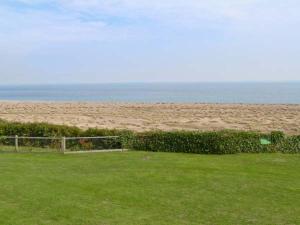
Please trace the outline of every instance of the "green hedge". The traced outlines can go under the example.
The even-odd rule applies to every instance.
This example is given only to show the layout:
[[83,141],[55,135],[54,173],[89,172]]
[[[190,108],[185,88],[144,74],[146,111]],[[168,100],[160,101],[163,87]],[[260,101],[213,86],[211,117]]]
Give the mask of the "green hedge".
[[287,137],[282,141],[275,145],[275,151],[279,152],[288,153],[300,153],[300,136],[290,136],[288,137]]
[[63,136],[67,137],[90,136],[118,136],[129,131],[118,130],[106,129],[94,129],[92,128],[87,130],[83,130],[77,127],[71,126],[61,125],[57,125],[45,123],[30,123],[8,122],[0,119],[0,136],[12,136],[16,135],[21,136],[44,137],[63,137]]
[[[0,136],[10,136],[15,135],[24,136],[55,137],[70,136],[74,137],[87,136],[120,136],[121,138],[116,141],[99,141],[95,143],[85,141],[80,143],[75,141],[68,142],[70,148],[80,149],[81,148],[94,146],[96,148],[119,148],[123,147],[127,149],[160,152],[177,152],[207,154],[223,154],[246,153],[274,152],[295,153],[300,153],[300,136],[285,136],[282,132],[274,131],[269,134],[265,134],[257,132],[233,131],[220,131],[210,132],[188,131],[174,131],[170,132],[162,131],[156,131],[137,133],[126,130],[90,129],[86,130],[82,130],[76,127],[49,124],[45,123],[25,123],[9,122],[0,120]],[[269,145],[262,145],[260,140],[263,138],[268,140],[272,143]],[[35,141],[33,145],[38,146],[47,145],[40,141]],[[54,145],[58,143],[52,143]]]
[[[125,132],[118,130],[94,129],[82,130],[76,127],[67,126],[61,125],[56,125],[44,123],[27,123],[9,122],[0,120],[0,136],[12,136],[19,135],[17,136],[40,137],[66,137],[107,136],[120,136]],[[68,140],[66,143],[68,149],[76,150],[77,149],[108,149],[121,148],[122,144],[121,139],[116,140],[114,139],[97,139],[85,140]],[[23,139],[19,139],[19,145],[22,146],[33,147],[56,148],[61,148],[61,140],[43,140]],[[0,139],[0,145],[14,145],[14,139]]]
[[[134,133],[128,144],[129,148],[137,150],[160,152],[179,152],[188,153],[211,154],[223,154],[246,153],[280,152],[289,153],[300,153],[300,136],[294,136],[286,137],[280,132],[273,132],[270,134],[264,134],[256,132],[232,131],[201,132],[180,131],[171,132],[156,131],[154,132]],[[260,141],[263,138],[271,141],[271,145],[262,145]]]
[[52,137],[73,136],[80,136],[80,135],[83,131],[80,129],[76,127],[67,126],[61,125],[56,125],[45,123],[29,123],[9,122],[1,120],[0,121],[0,136],[12,136],[16,135],[21,136],[44,137]]
[[155,132],[151,132],[141,133],[135,134],[132,140],[131,144],[131,148],[137,150],[155,151],[178,152],[192,153],[211,154],[230,154],[242,152],[263,152],[267,151],[268,147],[260,145],[260,139],[261,135],[256,133],[244,132],[231,132],[227,131],[211,132],[190,132],[186,131],[166,132],[159,131]]

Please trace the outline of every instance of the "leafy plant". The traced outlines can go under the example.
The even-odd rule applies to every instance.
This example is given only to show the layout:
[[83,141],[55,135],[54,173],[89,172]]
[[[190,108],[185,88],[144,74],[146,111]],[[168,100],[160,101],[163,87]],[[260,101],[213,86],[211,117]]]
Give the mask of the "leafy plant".
[[[0,120],[0,136],[12,136],[16,135],[21,136],[56,137],[79,137],[86,136],[90,137],[101,136],[119,136],[119,139],[74,140],[68,140],[67,147],[71,149],[99,149],[124,148],[147,151],[162,152],[177,152],[207,154],[224,154],[247,153],[275,152],[294,153],[300,153],[300,136],[285,136],[283,132],[277,131],[266,134],[257,132],[235,131],[230,130],[206,132],[194,131],[154,131],[138,133],[127,130],[94,129],[82,130],[76,127],[43,123],[25,123],[9,122]],[[39,147],[56,146],[60,145],[60,141],[53,141],[53,143],[45,142],[41,140],[29,140],[23,140],[24,145]],[[14,145],[13,139],[0,139],[0,144]],[[263,138],[271,141],[271,145],[262,145],[260,141]]]

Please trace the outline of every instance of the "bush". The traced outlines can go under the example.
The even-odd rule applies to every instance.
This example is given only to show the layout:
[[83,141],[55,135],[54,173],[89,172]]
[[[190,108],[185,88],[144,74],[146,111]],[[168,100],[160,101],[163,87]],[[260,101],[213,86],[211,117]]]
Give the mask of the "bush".
[[[256,132],[232,131],[201,132],[177,131],[175,132],[152,131],[153,132],[135,133],[128,142],[130,149],[147,151],[162,152],[181,152],[188,153],[211,154],[223,154],[246,153],[282,152],[291,153],[295,153],[300,152],[300,136],[293,136],[285,138],[278,132],[272,132],[272,134],[264,134]],[[261,138],[267,139],[273,141],[271,145],[263,145],[259,142]]]
[[[285,137],[283,132],[274,131],[269,134],[265,134],[257,132],[233,131],[228,130],[226,131],[201,132],[195,131],[174,131],[170,132],[162,131],[156,131],[137,133],[126,130],[95,129],[82,130],[76,127],[49,124],[45,123],[27,123],[7,122],[0,119],[0,136],[12,136],[16,135],[20,136],[57,137],[76,137],[87,136],[91,137],[96,136],[120,136],[119,140],[80,140],[68,141],[68,147],[73,149],[106,148],[126,148],[136,150],[167,152],[197,153],[202,154],[223,154],[246,153],[274,152],[295,153],[300,153],[300,136],[291,136]],[[262,145],[260,141],[261,138],[267,139],[271,141],[271,145]],[[1,139],[0,143],[5,144],[13,144],[12,140]],[[34,146],[43,146],[47,145],[41,141],[35,141]],[[34,144],[29,141],[24,140],[24,145]],[[53,142],[52,145],[58,145]]]
[[148,132],[135,134],[131,143],[131,148],[137,150],[157,151],[178,152],[212,154],[230,154],[242,152],[258,152],[267,151],[267,147],[260,145],[260,139],[261,135],[257,133],[228,131],[208,132],[195,132],[183,131],[169,132],[157,131],[155,132]]
[[[113,130],[108,130],[94,129],[82,130],[76,127],[60,125],[56,125],[44,123],[24,123],[12,122],[0,121],[0,136],[12,136],[19,135],[17,136],[40,137],[66,137],[95,136],[117,136],[121,134],[121,131]],[[121,148],[122,146],[121,140],[107,139],[85,139],[83,140],[68,140],[66,144],[69,149],[90,149],[94,148],[99,149],[104,149]],[[61,142],[60,140],[43,140],[23,139],[19,139],[19,146],[44,147],[51,147],[60,148]],[[14,145],[14,139],[1,139],[0,144],[5,145]]]
[[76,127],[60,125],[56,125],[44,123],[24,123],[12,122],[0,121],[0,135],[3,136],[15,136],[13,135],[23,136],[50,137],[75,136],[79,136],[82,132],[82,130]]
[[279,143],[278,144],[276,147],[276,149],[278,152],[289,153],[300,153],[300,136],[292,136],[288,137]]
[[273,144],[277,144],[283,141],[284,141],[285,137],[284,133],[280,131],[275,131],[271,132],[271,141]]

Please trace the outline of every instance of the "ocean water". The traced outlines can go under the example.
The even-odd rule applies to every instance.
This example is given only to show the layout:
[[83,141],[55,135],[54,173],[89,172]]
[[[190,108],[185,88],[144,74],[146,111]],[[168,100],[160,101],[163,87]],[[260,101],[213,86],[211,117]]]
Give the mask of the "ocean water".
[[243,83],[145,83],[101,84],[47,85],[27,85],[9,86],[0,85],[0,100],[37,101],[88,101],[111,102],[143,102],[148,103],[161,102],[184,103],[243,103],[276,104],[300,104],[300,82],[272,83],[263,83],[245,82]]

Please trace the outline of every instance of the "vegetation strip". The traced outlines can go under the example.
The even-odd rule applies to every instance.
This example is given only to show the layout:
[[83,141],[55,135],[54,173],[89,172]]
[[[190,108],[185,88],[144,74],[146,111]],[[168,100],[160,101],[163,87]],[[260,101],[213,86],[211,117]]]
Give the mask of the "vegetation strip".
[[[277,131],[266,134],[257,132],[235,131],[214,131],[210,132],[192,131],[152,131],[140,133],[126,130],[90,129],[84,130],[74,127],[59,125],[55,125],[44,123],[23,123],[0,121],[0,136],[15,136],[15,135],[27,137],[33,136],[48,137],[57,137],[57,140],[49,141],[24,139],[20,141],[19,145],[41,147],[60,148],[61,145],[60,138],[65,136],[67,140],[67,148],[78,150],[90,149],[94,150],[99,149],[121,149],[123,148],[137,150],[161,152],[177,152],[207,154],[223,154],[246,153],[278,152],[287,153],[300,153],[300,135],[286,136],[283,132]],[[14,145],[14,140],[10,139],[0,138],[0,145]],[[97,137],[107,136],[111,137],[120,136],[116,139],[112,138],[97,141]],[[84,139],[87,135],[91,140]]]

